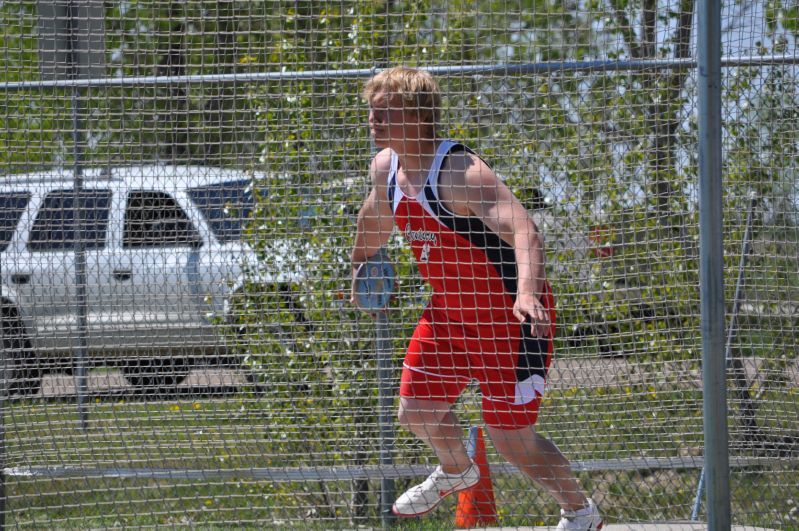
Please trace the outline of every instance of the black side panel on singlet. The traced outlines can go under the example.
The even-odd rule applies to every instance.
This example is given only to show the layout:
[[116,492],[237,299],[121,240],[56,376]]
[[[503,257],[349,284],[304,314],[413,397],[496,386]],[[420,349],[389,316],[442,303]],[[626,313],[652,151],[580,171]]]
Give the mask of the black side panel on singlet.
[[[428,181],[424,191],[427,200],[435,214],[444,225],[468,240],[477,247],[483,250],[494,267],[497,273],[502,279],[506,289],[515,301],[517,290],[517,270],[514,249],[477,218],[472,216],[461,216],[453,214],[442,206],[437,193]],[[454,144],[449,153],[464,151],[474,154],[472,150],[462,144]],[[446,155],[441,163],[442,167],[446,161]]]
[[546,359],[549,354],[549,346],[550,338],[539,338],[532,335],[530,323],[527,322],[522,325],[522,337],[520,341],[516,372],[517,381],[523,381],[535,374],[540,376],[545,379],[548,372],[546,365]]

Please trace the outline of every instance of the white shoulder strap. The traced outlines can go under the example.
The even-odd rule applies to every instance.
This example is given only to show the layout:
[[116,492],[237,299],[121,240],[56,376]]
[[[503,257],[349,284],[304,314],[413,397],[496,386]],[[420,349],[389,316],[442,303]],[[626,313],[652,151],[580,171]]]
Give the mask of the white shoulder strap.
[[457,143],[451,140],[444,140],[439,146],[429,172],[427,180],[435,195],[438,196],[437,189],[438,191],[438,179],[441,166],[449,152]]
[[391,152],[390,169],[388,173],[387,181],[390,186],[392,180],[396,175],[398,168],[399,161],[398,156],[393,150]]

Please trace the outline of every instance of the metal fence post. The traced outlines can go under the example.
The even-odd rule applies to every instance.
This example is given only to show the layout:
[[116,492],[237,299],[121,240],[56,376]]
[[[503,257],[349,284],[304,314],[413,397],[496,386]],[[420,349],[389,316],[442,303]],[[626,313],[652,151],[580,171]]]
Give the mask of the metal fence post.
[[[725,358],[727,366],[732,370],[736,395],[739,401],[742,412],[741,419],[746,435],[751,438],[760,435],[755,419],[755,406],[749,394],[743,362],[732,354],[732,345],[736,332],[738,314],[740,310],[747,259],[751,251],[751,241],[753,230],[754,212],[757,201],[755,194],[751,193],[740,259],[732,312],[728,326],[725,350]],[[700,475],[691,518],[692,522],[698,520],[702,497],[704,493],[705,471],[704,466]]]
[[[75,372],[78,415],[81,428],[85,430],[89,427],[86,409],[87,381],[87,369],[86,365],[88,346],[87,270],[85,237],[83,179],[83,147],[81,115],[83,108],[83,91],[76,83],[71,88],[71,108],[73,151],[73,162],[75,242],[74,252],[75,266],[75,294],[77,314],[77,326],[73,359]],[[80,6],[69,3],[66,10],[68,38],[66,44],[68,48],[67,58],[69,79],[75,81],[90,73],[80,65],[80,49],[84,44],[79,27],[81,23]]]
[[77,403],[78,412],[81,429],[88,429],[88,416],[86,410],[86,397],[88,389],[86,364],[88,347],[87,268],[86,262],[83,182],[81,124],[80,119],[82,96],[79,88],[74,87],[72,91],[73,151],[74,160],[73,167],[74,194],[75,200],[73,204],[75,219],[75,247],[74,251],[75,265],[75,292],[77,315],[77,321],[74,356]]
[[[6,476],[5,472],[6,464],[6,437],[5,416],[8,393],[8,350],[5,346],[5,340],[4,323],[0,323],[0,356],[0,531],[5,530],[6,516]],[[5,319],[5,314],[1,316]]]
[[[373,316],[376,324],[376,347],[378,390],[378,421],[380,437],[379,458],[381,469],[386,470],[392,467],[393,463],[392,455],[394,446],[393,405],[394,396],[391,386],[391,341],[386,310],[393,292],[395,272],[387,257],[384,249],[359,266],[356,276],[356,301],[359,307]],[[391,510],[394,499],[394,479],[384,475],[381,479],[381,490],[380,511],[382,523],[386,527],[395,519]]]
[[[382,311],[377,313],[376,326],[376,340],[378,380],[380,447],[380,466],[385,469],[392,466],[395,434],[393,424],[393,393],[390,385],[391,373],[391,344],[388,326],[388,317],[386,312]],[[382,523],[387,526],[393,519],[393,515],[391,511],[395,496],[394,482],[393,478],[383,477],[381,481],[381,501],[380,506]]]
[[703,387],[705,478],[707,493],[708,528],[713,531],[729,530],[730,526],[729,458],[726,395],[726,365],[724,356],[725,316],[723,265],[721,103],[721,33],[720,20],[721,6],[719,0],[701,0],[698,5],[698,36],[699,184],[700,247],[700,291]]

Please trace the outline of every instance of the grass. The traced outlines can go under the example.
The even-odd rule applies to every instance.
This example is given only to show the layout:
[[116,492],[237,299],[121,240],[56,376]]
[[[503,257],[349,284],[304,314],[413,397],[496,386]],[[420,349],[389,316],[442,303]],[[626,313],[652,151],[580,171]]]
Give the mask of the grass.
[[[353,426],[334,426],[345,418],[329,415],[331,426],[299,426],[302,416],[299,411],[287,411],[284,426],[271,425],[263,414],[272,402],[268,396],[240,394],[223,397],[158,401],[99,400],[89,405],[89,429],[83,432],[73,403],[25,401],[6,406],[5,464],[9,467],[52,466],[95,468],[107,467],[244,471],[230,479],[185,480],[6,477],[6,525],[24,528],[147,527],[152,526],[215,528],[292,528],[315,529],[349,528],[360,523],[379,527],[378,502],[379,482],[370,482],[365,521],[352,521],[350,506],[353,487],[350,481],[268,482],[248,478],[246,470],[274,466],[353,466],[353,447],[362,442],[374,463],[377,441],[346,438]],[[555,441],[570,458],[581,461],[702,455],[702,397],[698,390],[640,386],[615,388],[570,389],[548,396],[537,428]],[[651,469],[643,470],[604,470],[580,474],[581,484],[599,500],[610,522],[631,522],[658,519],[687,519],[691,513],[699,469]],[[799,497],[797,455],[770,454],[767,448],[736,449],[733,454],[762,458],[761,465],[732,471],[734,521],[749,525],[799,527],[790,515]],[[543,492],[518,475],[493,477],[500,523],[507,526],[555,524],[557,507]],[[766,433],[785,435],[798,432],[799,396],[792,387],[763,390],[758,400],[758,421]],[[397,522],[396,529],[418,530],[451,528],[456,500],[451,499],[426,519]],[[429,463],[428,454],[401,434],[397,441],[396,461]],[[477,397],[469,396],[458,406],[465,425],[477,423]],[[396,480],[398,492],[418,479]],[[489,461],[500,462],[489,443]]]

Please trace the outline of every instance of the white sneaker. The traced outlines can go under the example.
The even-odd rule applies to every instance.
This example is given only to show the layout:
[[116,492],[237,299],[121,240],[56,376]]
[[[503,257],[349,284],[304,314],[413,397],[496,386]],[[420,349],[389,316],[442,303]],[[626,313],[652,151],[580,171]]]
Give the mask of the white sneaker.
[[465,490],[475,485],[479,481],[480,473],[478,466],[473,463],[467,470],[459,474],[448,474],[442,471],[440,466],[422,483],[409,489],[397,499],[392,508],[393,515],[403,517],[412,517],[424,514],[432,510],[447,496],[457,492]]
[[575,511],[566,511],[561,508],[561,519],[557,528],[558,531],[597,531],[603,528],[603,522],[599,511],[594,502],[589,497],[588,502],[588,514],[577,515]]

